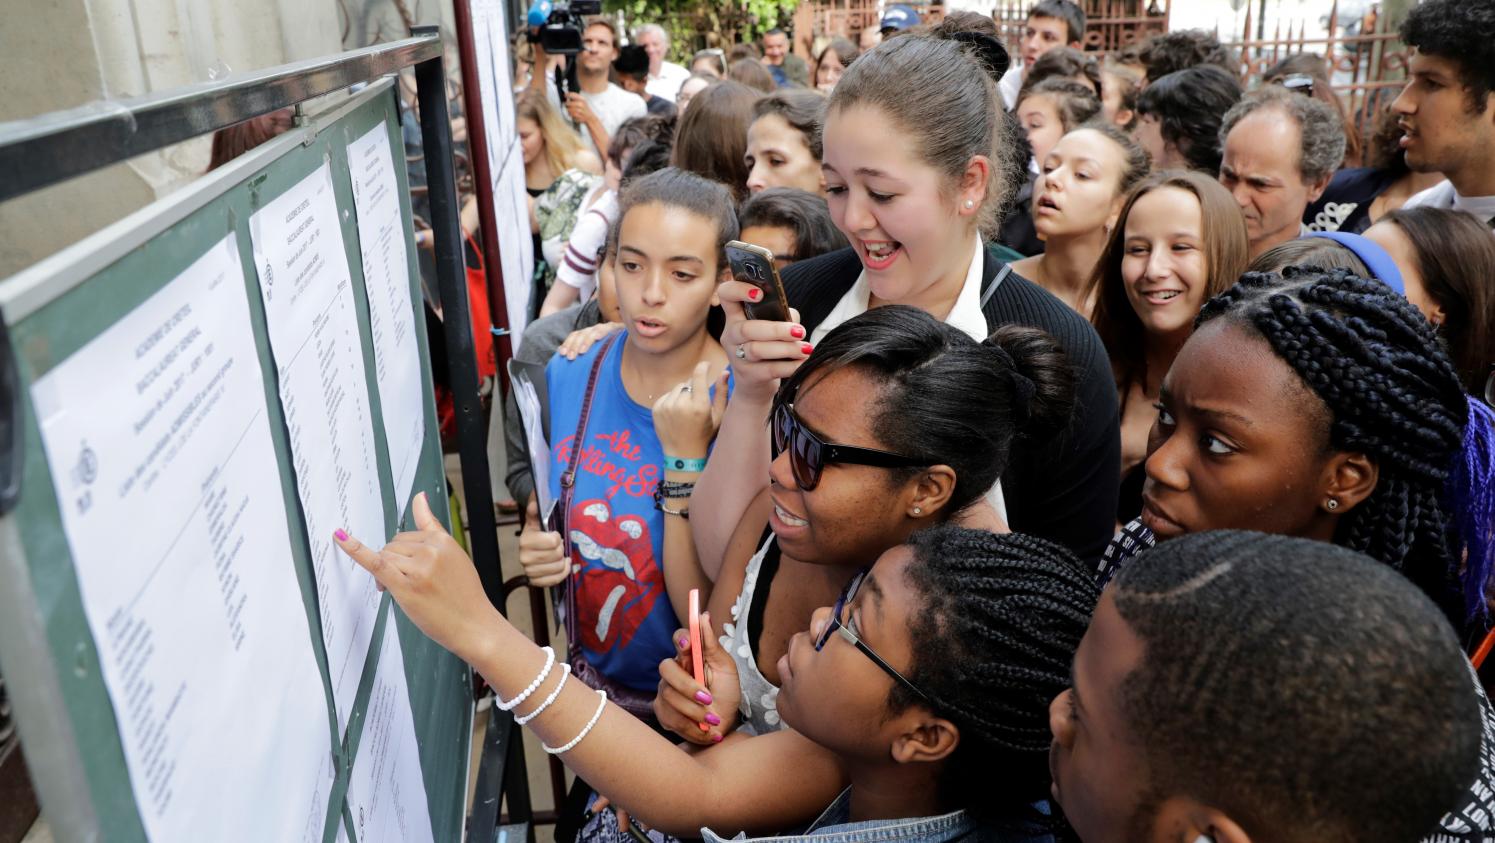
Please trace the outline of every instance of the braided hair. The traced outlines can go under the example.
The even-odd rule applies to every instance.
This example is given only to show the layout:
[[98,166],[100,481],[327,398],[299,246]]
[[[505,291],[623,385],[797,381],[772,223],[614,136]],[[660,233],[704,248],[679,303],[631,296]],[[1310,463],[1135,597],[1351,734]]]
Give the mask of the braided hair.
[[[924,601],[924,611],[913,614],[910,633],[916,660],[908,677],[960,728],[961,740],[946,766],[940,785],[947,804],[958,806],[989,822],[1033,820],[1025,808],[1047,797],[1050,778],[1046,762],[1052,737],[1048,717],[1049,703],[1069,686],[1071,664],[1099,597],[1099,589],[1078,560],[1065,547],[1023,534],[999,534],[951,526],[939,526],[914,533],[908,542],[914,558],[905,571],[909,582]],[[888,708],[895,713],[922,701],[900,684],[894,684]]]
[[1373,494],[1341,519],[1335,543],[1364,553],[1402,572],[1444,607],[1457,626],[1483,608],[1483,585],[1489,574],[1488,553],[1470,553],[1465,579],[1465,606],[1456,609],[1458,565],[1463,545],[1449,530],[1450,519],[1440,495],[1462,448],[1470,410],[1457,373],[1429,324],[1412,304],[1381,282],[1358,277],[1347,270],[1289,266],[1277,274],[1247,272],[1235,286],[1205,304],[1195,326],[1224,317],[1258,332],[1324,403],[1330,414],[1329,444],[1335,450],[1362,452],[1377,463],[1379,474]]

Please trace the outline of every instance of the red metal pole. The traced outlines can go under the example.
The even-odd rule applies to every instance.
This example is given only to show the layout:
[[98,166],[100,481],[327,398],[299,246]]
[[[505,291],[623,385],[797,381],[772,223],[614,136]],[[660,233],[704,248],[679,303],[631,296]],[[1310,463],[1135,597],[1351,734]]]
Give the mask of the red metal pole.
[[[494,215],[493,180],[489,165],[487,129],[485,124],[472,24],[470,0],[454,0],[453,5],[468,138],[469,158],[474,171],[484,268],[488,291],[489,314],[493,325],[505,331],[493,339],[501,390],[495,397],[495,405],[501,405],[501,399],[509,390],[507,363],[512,356],[503,276],[499,256],[499,243]],[[499,91],[494,96],[511,96],[513,92]],[[501,406],[495,406],[495,412],[501,412]]]

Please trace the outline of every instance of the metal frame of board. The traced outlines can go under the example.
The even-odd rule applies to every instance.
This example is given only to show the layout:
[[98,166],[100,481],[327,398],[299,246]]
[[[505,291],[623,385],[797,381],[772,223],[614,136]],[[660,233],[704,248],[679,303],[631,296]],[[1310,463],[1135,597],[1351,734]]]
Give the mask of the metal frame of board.
[[[503,612],[503,588],[477,370],[468,303],[441,39],[437,27],[417,27],[413,38],[130,99],[103,102],[0,126],[0,202],[284,107],[299,106],[305,101],[414,67],[435,244],[438,287],[444,313],[443,330],[453,394],[472,555],[488,598]],[[24,284],[13,288],[0,329],[0,585],[0,648],[8,665],[30,665],[25,682],[7,682],[31,774],[43,794],[87,794],[83,763],[52,662],[37,655],[48,651],[44,621],[26,597],[34,592],[16,528],[6,517],[19,497],[23,459],[21,392],[5,324],[20,319],[138,245],[139,232],[164,231],[243,174],[241,166],[206,175],[159,206],[143,227],[139,218],[115,224],[136,232],[135,240],[117,238],[84,256],[65,250],[24,273]],[[531,809],[521,741],[508,715],[492,715],[479,776],[479,793],[468,821],[469,834],[497,828],[498,806],[506,802],[510,820],[530,829]],[[66,808],[48,814],[55,836],[64,840],[104,839],[97,816],[86,799],[73,799]],[[244,155],[241,162],[270,161],[295,139],[282,138]],[[64,273],[34,271],[54,261],[68,266]]]

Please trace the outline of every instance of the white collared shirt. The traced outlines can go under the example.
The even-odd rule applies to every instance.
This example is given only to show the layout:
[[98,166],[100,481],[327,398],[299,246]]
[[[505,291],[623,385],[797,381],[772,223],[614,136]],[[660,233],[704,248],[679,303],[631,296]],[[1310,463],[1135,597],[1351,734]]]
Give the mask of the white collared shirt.
[[691,74],[685,67],[664,60],[657,76],[651,74],[648,78],[646,85],[646,93],[674,102],[680,88],[685,80],[689,78]]
[[[965,333],[977,342],[984,342],[991,333],[981,306],[982,276],[984,265],[984,246],[978,234],[975,240],[971,259],[962,288],[950,313],[945,319],[945,323]],[[827,333],[847,321],[867,311],[870,303],[870,288],[864,269],[853,285],[811,335],[811,344],[819,344]],[[1003,521],[1008,521],[1000,479],[987,494],[987,498]]]
[[[990,334],[980,300],[984,262],[983,245],[978,235],[974,243],[971,259],[961,291],[945,322],[970,336],[978,342],[984,342]],[[810,340],[811,344],[819,344],[830,331],[847,321],[867,311],[870,304],[870,287],[864,268],[851,288],[847,291],[813,333]]]
[[998,83],[998,88],[1008,112],[1015,110],[1017,103],[1017,98],[1023,82],[1023,64],[1019,56],[1016,63],[1008,69]]
[[1495,196],[1469,197],[1460,195],[1449,180],[1446,180],[1411,197],[1402,207],[1408,209],[1420,206],[1464,211],[1473,215],[1482,222],[1495,228],[1495,223],[1489,222],[1495,219]]

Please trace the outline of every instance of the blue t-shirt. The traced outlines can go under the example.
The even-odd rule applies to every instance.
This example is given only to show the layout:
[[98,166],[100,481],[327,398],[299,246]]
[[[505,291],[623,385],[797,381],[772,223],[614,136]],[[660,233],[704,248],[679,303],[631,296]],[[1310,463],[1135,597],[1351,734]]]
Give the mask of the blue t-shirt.
[[[652,410],[631,400],[622,382],[620,366],[626,337],[620,333],[609,349],[598,375],[585,442],[578,450],[579,462],[567,525],[572,546],[572,564],[580,570],[576,596],[578,641],[591,665],[616,682],[647,692],[658,688],[658,664],[675,653],[671,636],[680,626],[665,588],[662,558],[665,516],[655,508],[653,496],[662,475],[663,452],[653,425]],[[571,460],[575,432],[593,361],[609,343],[602,342],[573,361],[557,354],[547,366],[552,443],[550,485],[553,498],[560,500],[560,476]]]

